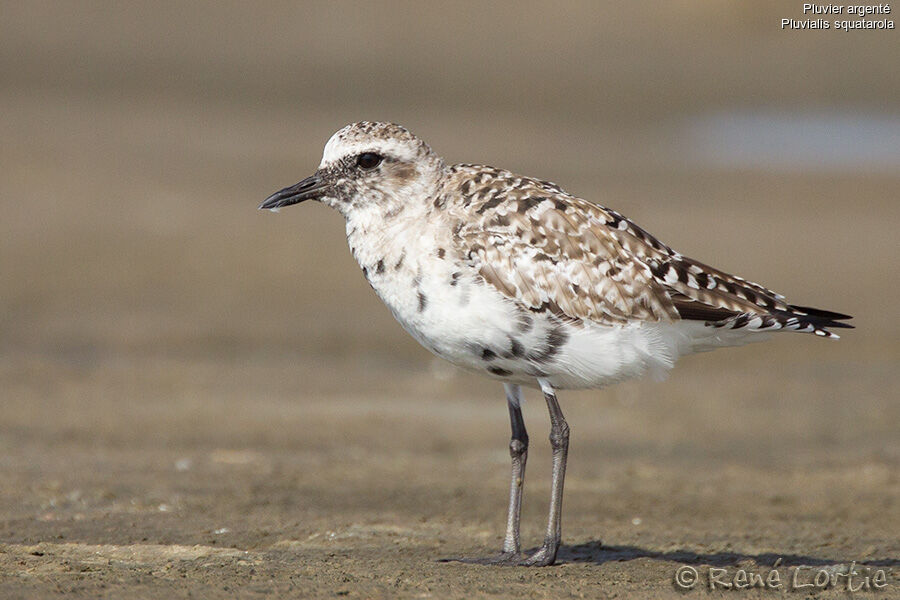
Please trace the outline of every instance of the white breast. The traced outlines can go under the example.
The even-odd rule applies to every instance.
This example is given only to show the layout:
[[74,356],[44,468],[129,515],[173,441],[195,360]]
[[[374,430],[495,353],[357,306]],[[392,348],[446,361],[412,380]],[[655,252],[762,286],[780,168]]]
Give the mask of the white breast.
[[400,323],[414,338],[431,351],[461,366],[469,366],[474,354],[472,348],[479,345],[506,343],[502,325],[513,320],[515,312],[510,302],[475,278],[474,272],[459,261],[452,247],[449,232],[435,231],[423,233],[420,223],[415,236],[401,223],[374,231],[348,219],[348,240],[353,254],[376,293]]

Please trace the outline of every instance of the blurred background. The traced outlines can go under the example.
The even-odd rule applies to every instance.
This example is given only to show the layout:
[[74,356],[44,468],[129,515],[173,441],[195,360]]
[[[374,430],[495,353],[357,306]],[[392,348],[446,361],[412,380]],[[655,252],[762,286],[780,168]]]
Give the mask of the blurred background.
[[[494,593],[529,593],[535,577],[434,564],[434,558],[498,547],[505,516],[507,419],[500,387],[438,362],[406,335],[372,293],[347,250],[341,218],[321,205],[303,205],[275,215],[255,210],[265,196],[312,173],[330,134],[353,120],[391,120],[409,127],[449,161],[486,163],[558,182],[575,194],[617,209],[683,253],[768,286],[801,303],[853,314],[857,328],[837,343],[794,334],[760,345],[684,359],[666,384],[640,382],[561,398],[573,431],[565,521],[569,578],[546,583],[555,594],[580,585],[670,586],[672,561],[759,561],[788,554],[802,561],[883,561],[897,557],[899,430],[898,227],[900,223],[900,48],[896,31],[782,31],[781,18],[805,19],[800,2],[473,3],[211,2],[116,3],[3,2],[0,46],[0,589],[42,596],[49,582],[64,591],[170,586],[170,594],[240,585],[249,593],[304,585],[351,594],[485,591],[479,576],[509,583]],[[540,541],[549,475],[545,410],[536,396],[525,411],[533,442],[523,530],[531,544]]]

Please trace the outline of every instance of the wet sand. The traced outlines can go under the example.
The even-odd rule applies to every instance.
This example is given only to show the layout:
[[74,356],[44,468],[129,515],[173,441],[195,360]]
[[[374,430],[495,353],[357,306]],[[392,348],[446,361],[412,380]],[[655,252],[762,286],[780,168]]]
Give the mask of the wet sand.
[[[432,76],[414,52],[383,42],[387,83],[367,74],[372,60],[317,32],[308,57],[284,40],[255,35],[301,16],[333,32],[338,25],[322,7],[300,16],[285,4],[242,29],[246,15],[235,9],[218,28],[202,24],[202,12],[94,14],[92,24],[38,3],[5,18],[0,160],[0,273],[0,597],[12,598],[302,597],[679,597],[672,577],[682,565],[765,572],[778,560],[785,579],[791,567],[860,564],[891,570],[886,598],[898,593],[900,329],[895,311],[899,178],[878,169],[736,169],[695,158],[679,132],[692,112],[713,113],[737,102],[717,87],[772,81],[756,89],[771,106],[801,106],[808,94],[837,104],[840,89],[863,89],[897,115],[880,37],[871,37],[862,61],[835,83],[791,85],[774,66],[780,53],[795,61],[812,38],[797,36],[775,43],[756,14],[669,16],[688,27],[681,38],[631,39],[629,32],[654,33],[636,21],[625,29],[589,22],[556,51],[567,60],[592,47],[609,90],[568,105],[547,88],[520,105],[503,85],[465,102],[465,81],[488,82],[489,69]],[[562,394],[561,402],[572,429],[560,565],[549,569],[503,569],[439,562],[443,558],[492,552],[502,543],[508,478],[507,417],[501,387],[434,360],[404,333],[371,292],[348,252],[340,218],[323,207],[306,205],[274,215],[254,210],[264,196],[309,174],[330,132],[361,116],[404,121],[451,161],[484,161],[558,181],[574,192],[615,208],[684,253],[770,286],[797,302],[854,314],[856,327],[836,343],[801,335],[779,335],[772,342],[683,359],[665,383],[634,382],[601,391]],[[523,520],[525,546],[540,544],[549,495],[548,423],[542,400],[529,391],[525,415],[531,437]],[[686,65],[681,86],[661,81],[656,97],[644,93],[656,58]],[[514,74],[556,73],[551,65],[501,53]],[[424,83],[412,100],[389,96],[386,85],[407,77]],[[470,69],[479,63],[476,50],[453,47],[448,33],[440,47]],[[757,58],[749,66],[724,38],[736,30]],[[690,46],[689,37],[703,31],[697,45],[724,49],[720,64]],[[805,67],[817,71],[835,50],[831,37]],[[580,94],[578,74],[559,72],[553,82]],[[372,107],[356,98],[347,79],[370,92]],[[613,51],[644,43],[648,57]],[[774,597],[779,591],[746,590],[741,598]],[[441,15],[411,15],[437,28]],[[233,33],[236,49],[220,42],[222,31]],[[564,32],[575,17],[546,24]],[[840,586],[815,597],[847,597]]]

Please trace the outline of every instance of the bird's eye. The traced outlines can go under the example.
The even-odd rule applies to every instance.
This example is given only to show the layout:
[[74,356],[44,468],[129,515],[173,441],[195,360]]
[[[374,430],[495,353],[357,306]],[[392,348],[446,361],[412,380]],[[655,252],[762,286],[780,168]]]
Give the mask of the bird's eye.
[[356,162],[357,166],[365,170],[371,170],[378,166],[383,161],[383,157],[375,153],[369,152],[358,155]]

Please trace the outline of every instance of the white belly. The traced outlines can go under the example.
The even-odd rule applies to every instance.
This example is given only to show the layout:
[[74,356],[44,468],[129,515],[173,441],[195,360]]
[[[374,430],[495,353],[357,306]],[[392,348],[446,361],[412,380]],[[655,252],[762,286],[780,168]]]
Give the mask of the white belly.
[[422,269],[420,274],[407,274],[406,278],[375,274],[369,274],[370,283],[403,327],[428,350],[460,367],[504,381],[536,387],[538,377],[544,378],[557,389],[596,388],[647,374],[659,376],[672,367],[678,356],[690,350],[685,344],[686,337],[657,324],[641,324],[619,327],[565,323],[546,313],[536,313],[518,307],[472,273],[457,271],[448,263],[447,268]]

